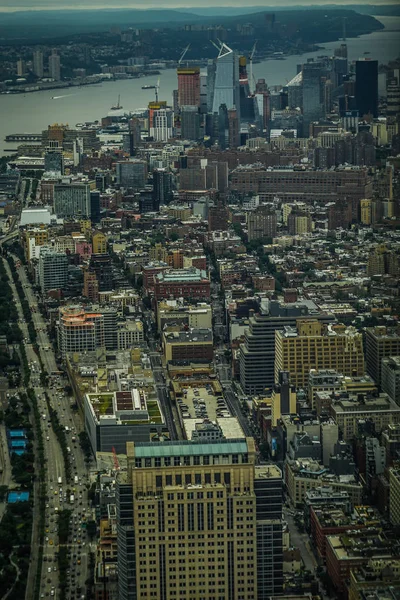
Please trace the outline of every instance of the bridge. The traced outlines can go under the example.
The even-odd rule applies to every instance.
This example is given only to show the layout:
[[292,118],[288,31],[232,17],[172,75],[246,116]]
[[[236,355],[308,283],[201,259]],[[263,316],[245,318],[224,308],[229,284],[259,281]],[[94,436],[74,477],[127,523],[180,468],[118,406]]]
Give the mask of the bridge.
[[5,137],[5,141],[8,142],[41,142],[42,140],[42,136],[41,134],[29,133],[24,133],[20,134],[10,134]]

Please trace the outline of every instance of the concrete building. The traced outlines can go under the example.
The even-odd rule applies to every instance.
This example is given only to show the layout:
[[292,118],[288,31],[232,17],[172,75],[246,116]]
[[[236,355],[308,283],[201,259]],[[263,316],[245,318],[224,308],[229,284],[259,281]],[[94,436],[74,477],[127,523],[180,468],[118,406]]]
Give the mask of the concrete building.
[[367,372],[379,386],[382,381],[381,377],[382,365],[382,358],[400,355],[400,328],[390,328],[383,326],[366,328],[365,339]]
[[311,531],[311,507],[319,507],[329,505],[333,505],[337,508],[342,508],[345,514],[351,514],[352,506],[348,492],[341,490],[335,490],[327,484],[326,486],[317,487],[306,491],[304,498],[304,507],[303,505],[305,529],[309,532]]
[[210,297],[210,281],[207,276],[207,272],[194,268],[188,268],[186,269],[179,269],[164,271],[157,273],[154,278],[155,282],[154,288],[155,292],[155,296],[157,300],[171,298],[184,298],[198,300],[208,300]]
[[157,327],[159,332],[163,331],[164,326],[170,324],[174,324],[182,326],[187,326],[191,329],[208,329],[212,328],[212,310],[209,304],[200,302],[196,304],[186,304],[182,303],[178,300],[167,300],[158,302],[157,311]]
[[247,217],[248,237],[249,241],[266,238],[272,238],[276,236],[277,226],[277,218],[276,213],[269,208],[264,206],[260,206],[254,211],[249,213]]
[[345,394],[333,399],[330,409],[331,414],[342,433],[344,440],[350,440],[358,434],[358,425],[360,421],[368,421],[373,424],[377,433],[384,431],[391,424],[395,424],[400,423],[400,407],[385,393],[366,395],[367,396]]
[[322,448],[322,462],[325,467],[328,467],[330,462],[330,458],[334,451],[335,446],[339,438],[339,428],[336,422],[332,420],[326,421],[321,423],[321,436],[320,436]]
[[58,217],[66,217],[81,218],[90,217],[91,212],[90,195],[90,183],[58,183],[54,185],[54,211]]
[[261,600],[282,592],[282,553],[281,496],[282,478],[280,470],[274,465],[255,467],[255,448],[253,438],[242,439],[192,442],[132,443],[127,444],[128,472],[119,474],[117,486],[119,600],[139,597],[143,600],[154,598],[171,598],[183,594],[196,600],[216,598],[241,597],[245,600]]
[[334,321],[334,316],[327,313],[320,313],[313,301],[304,300],[288,304],[281,303],[275,300],[271,301],[266,300],[261,303],[260,312],[250,316],[248,329],[245,333],[245,341],[240,346],[240,379],[241,385],[246,394],[252,394],[263,395],[268,388],[272,389],[274,385],[275,361],[275,331],[284,329],[285,326],[295,326],[297,318],[319,320],[326,324]]
[[361,504],[363,493],[363,489],[362,484],[356,481],[353,475],[334,475],[319,462],[311,459],[304,458],[293,461],[287,459],[286,466],[286,481],[288,494],[293,504],[298,507],[302,506],[307,491],[322,486],[329,486],[335,491],[343,491],[347,492],[352,503],[356,505]]
[[49,58],[49,76],[56,81],[58,81],[61,79],[61,75],[60,56],[58,55],[56,50],[53,50],[52,53]]
[[40,50],[35,50],[33,53],[33,71],[36,76],[40,79],[42,78],[44,73],[43,62],[43,52]]
[[93,254],[106,254],[107,252],[107,238],[105,234],[104,236],[104,233],[100,231],[95,231],[92,235],[92,250]]
[[382,390],[385,392],[400,406],[400,355],[396,356],[391,356],[382,359],[381,373],[382,377]]
[[144,335],[143,324],[139,319],[134,321],[128,321],[119,325],[117,331],[117,349],[122,350],[129,349],[143,342],[144,340]]
[[95,394],[86,394],[84,401],[85,427],[91,443],[94,455],[97,452],[112,452],[114,447],[117,453],[126,454],[127,443],[132,441],[147,442],[167,434],[161,409],[157,400],[149,398],[147,392],[140,387],[127,391],[107,392]]
[[365,372],[362,336],[355,328],[337,324],[325,326],[317,319],[296,319],[296,327],[287,326],[282,330],[275,330],[275,379],[277,380],[279,371],[285,370],[290,373],[291,383],[296,387],[307,388],[310,369],[334,369],[345,375],[361,375]]
[[331,392],[338,391],[342,388],[343,376],[334,369],[310,369],[309,373],[308,382],[307,394],[310,405],[314,410],[315,406],[315,393],[322,391]]
[[166,362],[177,361],[203,362],[211,362],[213,359],[213,340],[212,329],[191,329],[179,331],[167,331],[162,334],[162,344],[164,356]]
[[100,348],[105,348],[104,325],[104,316],[100,313],[87,313],[80,307],[74,307],[69,306],[60,308],[59,312],[58,333],[58,348],[64,361],[68,353],[85,352],[94,351]]
[[39,283],[43,295],[50,290],[64,290],[67,284],[68,278],[68,258],[66,254],[57,252],[46,246],[41,246],[40,249],[38,269]]

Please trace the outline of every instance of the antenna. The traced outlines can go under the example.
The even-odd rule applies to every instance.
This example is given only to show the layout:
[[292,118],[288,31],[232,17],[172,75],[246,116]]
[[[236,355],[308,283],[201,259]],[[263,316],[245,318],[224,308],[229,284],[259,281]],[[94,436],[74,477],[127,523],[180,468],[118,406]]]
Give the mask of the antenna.
[[182,62],[184,57],[189,49],[191,45],[190,43],[189,43],[184,50],[178,62],[179,67],[180,66]]
[[251,87],[253,84],[253,58],[256,50],[257,40],[256,40],[251,51],[249,58],[249,63],[250,63],[249,67],[250,73],[249,72],[250,78],[249,76],[250,86],[250,93],[252,93]]

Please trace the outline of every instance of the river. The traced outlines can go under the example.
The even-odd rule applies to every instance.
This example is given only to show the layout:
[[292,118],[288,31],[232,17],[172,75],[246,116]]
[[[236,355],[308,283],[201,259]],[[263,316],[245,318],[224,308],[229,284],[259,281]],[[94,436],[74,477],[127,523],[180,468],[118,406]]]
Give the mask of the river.
[[[105,82],[99,85],[36,92],[27,94],[0,95],[0,154],[6,153],[17,146],[16,142],[8,144],[4,142],[5,135],[16,133],[38,133],[52,123],[67,123],[72,127],[81,122],[99,120],[108,113],[112,105],[116,103],[120,94],[122,106],[128,111],[147,106],[148,102],[154,98],[154,90],[141,90],[143,84],[156,84],[156,77],[147,76],[139,79]],[[363,57],[364,53],[384,64],[400,56],[400,17],[377,17],[385,25],[385,29],[355,38],[347,39],[349,61]],[[324,49],[301,55],[294,55],[281,60],[267,60],[253,65],[254,78],[265,78],[269,86],[284,84],[296,74],[296,65],[308,59],[322,54],[333,55],[333,51],[341,42],[337,41],[324,44]],[[172,102],[172,92],[177,86],[176,70],[170,69],[162,72],[160,78],[160,98]]]

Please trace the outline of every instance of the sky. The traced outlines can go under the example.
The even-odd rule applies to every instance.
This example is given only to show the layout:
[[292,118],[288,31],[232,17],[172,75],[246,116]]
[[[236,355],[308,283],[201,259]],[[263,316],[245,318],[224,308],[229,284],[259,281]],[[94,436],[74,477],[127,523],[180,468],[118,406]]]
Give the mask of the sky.
[[[0,11],[13,12],[23,10],[47,10],[70,9],[98,9],[135,8],[139,9],[160,8],[176,8],[185,9],[190,11],[190,7],[215,7],[215,0],[147,0],[139,0],[135,2],[131,0],[113,0],[112,4],[109,0],[0,0]],[[262,7],[275,6],[311,5],[318,6],[329,4],[344,6],[348,4],[397,4],[398,0],[374,0],[366,2],[365,0],[248,0],[249,6],[258,6]],[[243,7],[243,0],[219,0],[218,5],[227,7],[232,6],[239,7]]]

